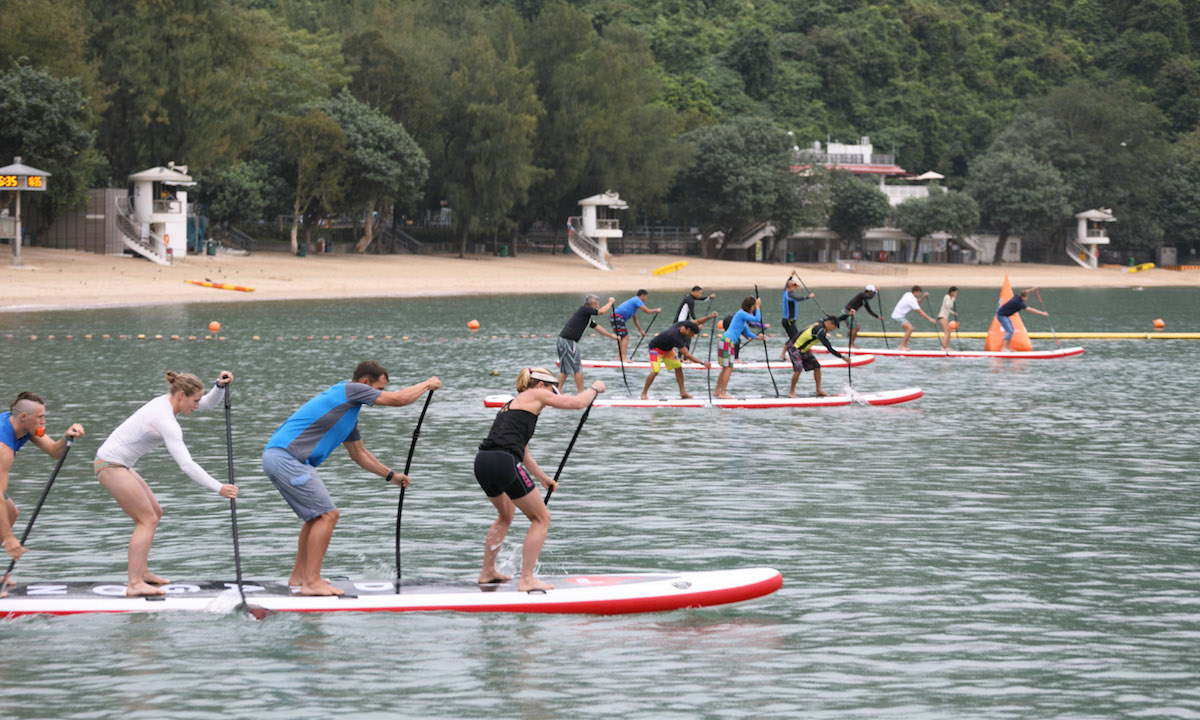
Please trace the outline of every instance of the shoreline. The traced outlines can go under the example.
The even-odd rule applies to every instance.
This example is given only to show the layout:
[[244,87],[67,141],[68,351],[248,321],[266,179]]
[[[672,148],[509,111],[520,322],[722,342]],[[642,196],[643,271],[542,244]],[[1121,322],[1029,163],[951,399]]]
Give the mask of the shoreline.
[[[870,265],[867,272],[840,271],[835,264],[770,264],[661,255],[614,256],[614,270],[599,271],[572,255],[524,254],[518,257],[425,255],[312,255],[302,258],[271,251],[243,255],[189,256],[166,268],[133,256],[115,257],[67,250],[23,247],[26,268],[15,268],[0,258],[0,313],[15,313],[139,307],[164,303],[225,303],[344,299],[370,299],[595,292],[603,297],[640,289],[675,294],[700,284],[706,291],[744,290],[757,284],[775,290],[795,268],[810,289],[849,288],[873,283],[890,296],[917,284],[934,294],[951,285],[966,288],[1000,288],[1006,273],[1015,289],[1036,285],[1043,288],[1112,288],[1167,287],[1200,288],[1200,271],[1150,270],[1132,273],[1112,268],[1089,270],[1076,266],[1027,263],[997,265],[919,264]],[[185,279],[253,287],[255,292],[240,292],[186,284]],[[663,276],[651,275],[652,269],[685,259],[688,267]]]

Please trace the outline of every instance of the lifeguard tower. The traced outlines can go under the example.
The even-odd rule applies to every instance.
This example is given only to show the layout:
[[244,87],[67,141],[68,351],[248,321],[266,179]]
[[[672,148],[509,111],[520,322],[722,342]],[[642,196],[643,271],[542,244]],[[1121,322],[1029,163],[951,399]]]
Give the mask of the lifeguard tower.
[[1107,234],[1106,224],[1116,220],[1109,209],[1099,208],[1076,213],[1077,225],[1075,238],[1067,237],[1066,250],[1069,256],[1084,268],[1095,269],[1099,267],[1099,246],[1109,244],[1110,240]]
[[615,211],[628,209],[627,203],[621,199],[617,193],[607,192],[579,200],[582,215],[568,218],[568,245],[575,254],[601,270],[611,270],[610,256],[607,245],[608,239],[623,237]]
[[116,202],[117,222],[125,247],[161,265],[169,265],[174,260],[187,255],[187,222],[188,202],[186,189],[196,184],[187,173],[187,166],[176,166],[173,161],[164,166],[160,166],[130,175],[128,179],[130,188],[127,196],[118,198]]

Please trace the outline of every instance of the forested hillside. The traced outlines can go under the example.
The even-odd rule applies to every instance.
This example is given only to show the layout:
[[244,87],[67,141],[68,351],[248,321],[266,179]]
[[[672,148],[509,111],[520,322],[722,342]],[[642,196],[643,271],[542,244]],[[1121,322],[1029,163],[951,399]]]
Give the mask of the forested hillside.
[[975,202],[985,227],[1055,235],[1078,209],[1110,206],[1118,219],[1111,232],[1125,247],[1200,246],[1200,0],[912,0],[891,2],[770,0],[137,0],[116,4],[99,0],[6,0],[0,7],[0,157],[18,156],[55,174],[43,207],[57,213],[78,203],[88,186],[122,186],[128,173],[175,160],[201,180],[200,200],[214,221],[242,221],[282,214],[310,220],[343,213],[366,217],[359,249],[370,247],[379,224],[394,212],[417,216],[446,202],[453,208],[457,238],[521,232],[539,219],[559,223],[579,198],[612,188],[630,201],[635,217],[730,231],[756,220],[773,219],[784,228],[827,224],[838,212],[839,184],[793,175],[791,148],[816,141],[855,142],[864,135],[909,171],[937,170]]

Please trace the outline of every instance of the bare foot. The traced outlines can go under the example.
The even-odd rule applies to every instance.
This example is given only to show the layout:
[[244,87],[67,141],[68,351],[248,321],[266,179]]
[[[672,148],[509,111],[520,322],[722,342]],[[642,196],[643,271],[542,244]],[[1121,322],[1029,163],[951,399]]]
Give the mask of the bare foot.
[[721,399],[734,399],[734,396],[730,395],[726,393],[721,393],[723,394],[716,394],[715,397]]
[[898,348],[903,351],[908,351],[909,349],[907,346],[903,345],[902,345]]
[[150,584],[157,585],[171,584],[171,581],[155,574],[147,570],[143,575],[143,581]]
[[815,396],[820,397],[825,397],[829,396],[829,394],[819,389],[815,391]]
[[479,584],[497,584],[507,582],[512,579],[510,575],[507,575],[496,572],[492,573],[481,573],[477,582]]
[[797,398],[797,395],[793,392],[789,392],[788,397],[791,398]]
[[334,586],[327,581],[323,579],[313,585],[301,584],[300,594],[307,596],[331,596],[344,594],[344,591]]
[[127,584],[126,589],[126,597],[132,597],[145,596],[164,595],[165,591],[162,589],[143,581]]
[[640,397],[641,400],[648,400],[648,398],[647,394],[642,394]]
[[547,591],[553,589],[552,585],[536,578],[523,578],[519,581],[518,588],[519,592],[528,592],[534,590],[540,590]]
[[680,395],[681,399],[691,399],[694,397],[693,396],[685,392],[681,392]]

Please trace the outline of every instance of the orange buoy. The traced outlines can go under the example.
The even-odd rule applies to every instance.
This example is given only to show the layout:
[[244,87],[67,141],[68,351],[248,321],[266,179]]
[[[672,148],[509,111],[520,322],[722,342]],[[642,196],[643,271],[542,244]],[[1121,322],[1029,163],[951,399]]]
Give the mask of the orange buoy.
[[952,330],[956,330],[959,326],[959,325],[958,321],[956,321],[952,320],[948,322],[948,327]]
[[725,330],[723,320],[718,320],[717,327],[717,329],[722,331]]
[[211,332],[218,332],[221,327],[221,323],[214,320],[209,323],[208,328]]
[[467,323],[467,327],[471,330],[478,330],[480,327],[480,323],[476,320],[472,319]]
[[1161,318],[1153,320],[1153,324],[1154,328],[1160,330],[1165,327],[1165,322]]

